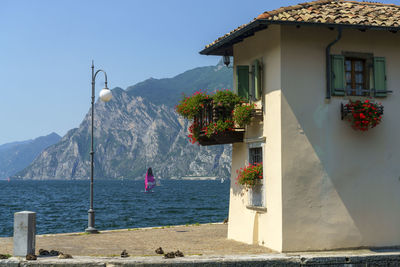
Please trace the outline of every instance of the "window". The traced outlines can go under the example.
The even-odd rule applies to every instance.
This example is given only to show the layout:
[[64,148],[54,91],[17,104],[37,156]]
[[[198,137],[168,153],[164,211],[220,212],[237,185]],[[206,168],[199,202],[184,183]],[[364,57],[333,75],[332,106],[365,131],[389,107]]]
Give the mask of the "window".
[[[261,183],[253,187],[249,192],[249,207],[263,207],[265,206],[264,195],[264,184],[265,184],[263,180],[261,180]],[[249,162],[250,164],[261,163],[262,161],[262,143],[252,143],[248,144],[249,148]]]
[[249,163],[252,164],[261,163],[262,161],[262,148],[260,147],[249,148]]
[[248,100],[257,100],[261,99],[262,91],[262,69],[261,60],[254,60],[251,66],[245,65],[240,65],[236,66],[237,91],[238,95],[243,97]]
[[369,94],[369,90],[365,90],[367,88],[366,75],[367,77],[366,69],[367,71],[366,62],[364,59],[350,58],[345,58],[345,69],[346,85],[346,89],[347,95],[365,95]]
[[350,96],[366,96],[383,97],[387,95],[386,85],[386,81],[385,58],[381,57],[373,57],[373,54],[367,53],[343,52],[343,55],[331,55],[331,81],[332,95],[341,96],[347,95]]
[[259,60],[255,60],[252,65],[251,68],[251,79],[250,98],[253,100],[259,100],[261,97],[262,92],[261,91],[261,86],[262,72],[261,63]]
[[242,97],[246,99],[249,99],[249,66],[238,66],[236,67],[237,75],[237,94]]

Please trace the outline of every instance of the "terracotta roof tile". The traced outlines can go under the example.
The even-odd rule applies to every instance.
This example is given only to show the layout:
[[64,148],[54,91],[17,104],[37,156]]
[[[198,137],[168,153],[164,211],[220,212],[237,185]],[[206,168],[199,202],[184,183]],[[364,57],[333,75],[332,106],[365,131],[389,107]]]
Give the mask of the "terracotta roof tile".
[[258,20],[264,20],[276,23],[282,22],[283,23],[288,21],[315,24],[330,24],[353,25],[379,27],[399,27],[400,15],[400,6],[392,4],[386,4],[371,2],[343,1],[344,0],[318,0],[318,1],[302,3],[265,12],[261,14],[249,23],[241,26],[219,38],[212,43],[206,46],[206,48],[211,47],[227,37],[254,22]]

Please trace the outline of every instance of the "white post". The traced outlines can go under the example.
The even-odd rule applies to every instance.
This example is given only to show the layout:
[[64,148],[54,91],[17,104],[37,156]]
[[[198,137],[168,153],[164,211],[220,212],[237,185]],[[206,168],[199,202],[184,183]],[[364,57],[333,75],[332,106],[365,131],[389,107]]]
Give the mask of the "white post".
[[36,224],[36,213],[29,211],[23,211],[21,212],[16,212],[14,215],[14,223],[13,246],[14,244],[13,251],[13,256],[21,256],[25,257],[28,254],[35,254],[35,246]]

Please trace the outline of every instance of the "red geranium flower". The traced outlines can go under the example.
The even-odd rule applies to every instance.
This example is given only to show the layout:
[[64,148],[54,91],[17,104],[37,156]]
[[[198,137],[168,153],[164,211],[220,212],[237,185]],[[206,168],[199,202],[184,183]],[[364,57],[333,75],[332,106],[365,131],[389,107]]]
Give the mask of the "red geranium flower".
[[356,100],[358,101],[349,101],[345,106],[351,115],[349,121],[352,122],[352,126],[355,130],[366,131],[370,128],[376,127],[381,121],[382,117],[382,113],[383,107],[379,104],[372,102],[371,103],[368,99],[364,101]]

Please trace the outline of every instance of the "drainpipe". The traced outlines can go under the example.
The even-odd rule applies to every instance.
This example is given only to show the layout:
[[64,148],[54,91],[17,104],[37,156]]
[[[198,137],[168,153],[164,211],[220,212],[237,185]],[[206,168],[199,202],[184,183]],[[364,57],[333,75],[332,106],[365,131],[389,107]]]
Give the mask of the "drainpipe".
[[331,59],[330,52],[331,46],[332,46],[341,39],[342,33],[342,29],[343,28],[339,27],[336,29],[338,30],[338,34],[335,40],[329,44],[328,45],[326,48],[326,78],[327,84],[326,95],[326,99],[330,99],[331,97]]

